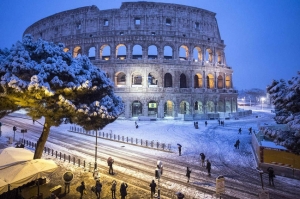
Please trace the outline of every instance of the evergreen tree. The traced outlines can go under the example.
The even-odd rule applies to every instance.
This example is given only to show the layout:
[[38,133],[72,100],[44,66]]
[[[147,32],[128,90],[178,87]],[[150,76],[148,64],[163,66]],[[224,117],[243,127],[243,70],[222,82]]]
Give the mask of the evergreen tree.
[[59,126],[66,118],[88,130],[94,130],[101,129],[109,123],[113,122],[124,110],[124,105],[120,97],[116,96],[113,89],[113,82],[107,77],[105,73],[91,63],[85,55],[78,58],[72,58],[71,54],[63,51],[64,45],[45,41],[40,39],[35,42],[31,35],[25,35],[22,42],[18,42],[9,50],[5,49],[0,51],[0,71],[1,83],[0,96],[4,96],[17,107],[26,109],[33,120],[37,120],[44,116],[45,121],[41,135],[37,143],[37,147],[34,155],[34,159],[41,158],[43,150],[49,134],[51,126]]

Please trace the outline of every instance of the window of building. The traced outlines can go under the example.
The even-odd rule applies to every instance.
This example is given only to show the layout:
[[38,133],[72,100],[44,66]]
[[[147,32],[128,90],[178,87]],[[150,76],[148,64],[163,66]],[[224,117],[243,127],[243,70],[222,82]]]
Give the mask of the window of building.
[[106,18],[104,21],[104,26],[108,26],[109,24],[109,22]]
[[76,29],[79,30],[81,29],[81,23],[79,22],[77,23],[76,24]]
[[124,32],[120,32],[120,35],[124,35]]
[[151,32],[151,35],[155,35],[155,32]]
[[168,18],[166,20],[166,25],[169,26],[171,25],[171,20],[172,19]]
[[199,29],[200,25],[199,22],[195,22],[194,27],[195,29]]
[[141,23],[141,22],[140,18],[135,18],[135,25],[140,25]]

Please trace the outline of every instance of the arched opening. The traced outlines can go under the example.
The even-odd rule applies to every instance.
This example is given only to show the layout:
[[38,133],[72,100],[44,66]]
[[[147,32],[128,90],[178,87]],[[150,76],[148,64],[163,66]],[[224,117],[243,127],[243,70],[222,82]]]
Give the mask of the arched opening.
[[157,53],[158,55],[157,47],[154,45],[152,45],[148,47],[148,59],[157,59]]
[[172,75],[170,73],[166,73],[164,76],[164,87],[172,87]]
[[73,51],[73,55],[74,59],[76,57],[81,57],[81,47],[80,46],[76,46]]
[[212,74],[208,74],[207,77],[207,88],[211,89],[214,88],[214,76]]
[[179,59],[182,61],[188,60],[189,53],[188,52],[188,47],[183,45],[181,47],[180,45],[179,54]]
[[137,117],[142,115],[142,103],[139,101],[134,101],[132,104],[132,117]]
[[217,62],[218,64],[222,64],[222,52],[218,51],[217,54]]
[[164,59],[173,59],[173,52],[171,51],[173,51],[171,47],[169,46],[165,46],[164,49]]
[[155,76],[151,73],[149,73],[148,76],[148,83],[149,87],[156,87],[158,83],[158,79],[154,77]]
[[227,89],[230,88],[231,88],[231,83],[230,76],[226,76],[225,81],[226,79],[225,84]]
[[193,62],[201,62],[202,60],[202,52],[200,47],[195,47],[193,50]]
[[111,53],[111,49],[109,45],[103,45],[102,47],[101,45],[100,52],[100,59],[108,61],[106,60],[110,60]]
[[206,50],[205,59],[207,63],[212,63],[213,59],[213,51],[209,48],[207,49]]
[[126,77],[125,73],[121,72],[119,72],[115,77],[115,84],[118,86],[122,86],[126,85]]
[[215,112],[214,102],[212,101],[207,101],[207,112]]
[[181,74],[180,77],[180,88],[187,88],[187,85],[186,80],[187,82],[185,74]]
[[138,73],[134,73],[132,76],[132,85],[135,86],[133,85],[137,86],[141,86],[142,84],[142,75]]
[[119,44],[118,46],[117,44],[116,51],[116,55],[117,59],[121,60],[125,60],[127,58],[126,47],[124,44]]
[[165,104],[164,107],[164,117],[173,117],[174,108],[174,104],[173,102],[168,100]]
[[90,60],[95,60],[96,48],[95,47],[91,47],[89,50],[89,52],[88,56]]
[[157,102],[152,100],[152,102],[151,100],[148,104],[148,116],[158,117],[157,116],[158,104]]
[[186,101],[182,101],[180,104],[180,114],[190,114],[190,110],[189,103]]
[[223,78],[220,74],[217,79],[217,87],[218,89],[222,89],[223,87]]
[[225,112],[224,107],[224,102],[222,101],[218,101],[217,110],[219,112]]
[[203,103],[200,101],[196,101],[194,104],[194,113],[197,114],[202,114],[203,112]]
[[202,88],[203,86],[203,82],[202,75],[200,74],[196,74],[194,77],[194,88]]
[[230,101],[226,100],[225,104],[226,112],[231,112],[231,105]]
[[133,48],[132,57],[132,59],[142,59],[142,46],[139,45],[135,45]]
[[65,52],[69,52],[69,48],[64,48],[63,51]]

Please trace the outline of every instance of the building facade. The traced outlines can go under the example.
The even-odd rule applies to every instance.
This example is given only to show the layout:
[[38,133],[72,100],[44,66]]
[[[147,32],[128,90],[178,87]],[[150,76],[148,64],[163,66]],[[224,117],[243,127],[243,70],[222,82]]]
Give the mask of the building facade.
[[199,8],[175,4],[147,2],[124,2],[119,9],[99,10],[95,5],[65,11],[42,19],[33,24],[26,29],[24,34],[32,34],[36,40],[40,38],[57,43],[65,43],[65,51],[70,51],[74,57],[86,55],[91,59],[92,63],[106,72],[108,77],[112,79],[115,84],[115,91],[123,100],[125,104],[125,113],[120,117],[129,118],[141,117],[148,118],[174,118],[181,117],[193,119],[206,119],[220,117],[230,114],[234,114],[237,110],[237,91],[233,89],[233,69],[225,63],[225,42],[221,39],[215,13]]

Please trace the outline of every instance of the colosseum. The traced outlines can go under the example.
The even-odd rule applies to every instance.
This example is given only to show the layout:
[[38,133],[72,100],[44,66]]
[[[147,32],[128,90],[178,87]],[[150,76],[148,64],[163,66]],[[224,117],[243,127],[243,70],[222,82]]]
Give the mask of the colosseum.
[[65,43],[65,51],[70,51],[74,57],[85,55],[89,57],[93,64],[105,71],[108,77],[112,79],[115,85],[115,91],[123,100],[125,104],[125,111],[120,118],[153,120],[160,119],[176,119],[193,120],[223,118],[231,117],[237,113],[237,91],[233,89],[233,69],[226,64],[225,53],[225,45],[220,35],[215,13],[199,8],[176,4],[139,1],[141,2],[123,2],[119,9],[100,10],[95,5],[64,11],[42,19],[34,23],[25,30],[24,34],[32,34],[35,39],[40,38],[57,43]]

